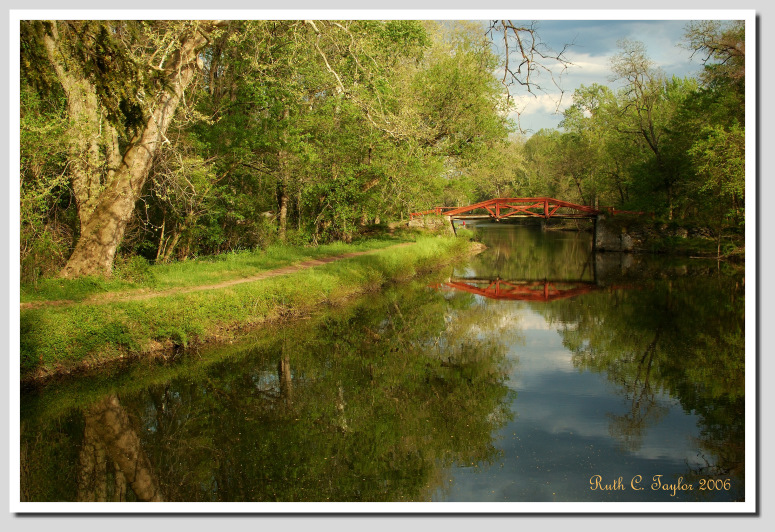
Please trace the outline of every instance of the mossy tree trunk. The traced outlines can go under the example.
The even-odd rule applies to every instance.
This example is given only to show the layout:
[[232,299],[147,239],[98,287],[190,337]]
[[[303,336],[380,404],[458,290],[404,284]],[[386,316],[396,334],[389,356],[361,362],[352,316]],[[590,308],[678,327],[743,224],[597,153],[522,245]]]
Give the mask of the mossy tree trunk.
[[47,58],[66,94],[70,119],[69,143],[70,157],[69,173],[77,204],[80,223],[80,236],[66,265],[60,273],[60,277],[73,278],[91,275],[111,275],[115,255],[151,167],[154,156],[164,142],[168,142],[165,135],[186,89],[192,81],[198,68],[198,51],[208,40],[199,29],[182,35],[176,49],[155,73],[164,79],[157,92],[142,99],[142,121],[120,150],[117,130],[107,121],[94,80],[79,66],[70,49],[61,39],[56,22],[50,22],[41,35]]

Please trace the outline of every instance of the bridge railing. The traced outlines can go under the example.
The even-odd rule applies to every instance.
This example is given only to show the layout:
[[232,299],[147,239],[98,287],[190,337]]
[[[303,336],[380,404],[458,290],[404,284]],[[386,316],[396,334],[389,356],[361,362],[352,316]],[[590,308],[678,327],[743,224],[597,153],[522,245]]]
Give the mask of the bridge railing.
[[[590,218],[603,213],[607,213],[611,215],[624,214],[643,215],[647,213],[639,211],[629,211],[616,209],[612,207],[602,207],[596,208],[546,197],[529,197],[525,198],[496,198],[461,207],[437,207],[424,211],[410,213],[410,219],[428,214],[452,216],[459,216],[478,210],[487,210],[487,216],[498,220],[511,217],[534,217],[547,218],[554,217],[577,218]],[[570,213],[558,213],[559,209],[574,211]]]
[[[574,217],[592,217],[602,212],[595,208],[546,197],[527,197],[523,198],[496,198],[461,207],[457,207],[443,212],[448,216],[457,216],[477,210],[485,210],[491,218],[500,219],[517,216],[538,217],[547,218],[555,216]],[[558,209],[563,209],[575,211],[571,214],[559,214]]]

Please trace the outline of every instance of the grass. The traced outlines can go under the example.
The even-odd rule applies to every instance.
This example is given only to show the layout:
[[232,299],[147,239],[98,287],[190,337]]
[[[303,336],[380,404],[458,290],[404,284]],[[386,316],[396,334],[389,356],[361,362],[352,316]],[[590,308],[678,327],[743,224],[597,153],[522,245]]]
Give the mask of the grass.
[[211,284],[252,276],[264,271],[295,264],[304,260],[324,258],[354,252],[374,250],[413,240],[416,236],[405,234],[401,236],[393,237],[387,235],[348,244],[341,242],[311,247],[303,247],[275,244],[264,250],[234,252],[182,262],[152,265],[140,257],[117,263],[113,278],[96,277],[68,280],[52,278],[21,286],[21,302],[60,300],[80,301],[97,294],[138,290],[161,290]]
[[[50,306],[21,310],[20,364],[22,380],[39,378],[80,368],[98,366],[112,360],[146,355],[175,346],[188,346],[235,338],[240,331],[268,321],[307,314],[323,305],[338,304],[355,295],[378,289],[386,283],[404,280],[447,264],[463,254],[469,244],[464,238],[419,236],[414,245],[382,250],[290,274],[220,289],[167,295],[144,300],[108,303],[97,305],[82,304],[63,307]],[[179,268],[195,279],[209,283],[219,279],[236,278],[226,267],[213,269],[212,262],[166,267],[164,283],[184,282],[171,272]],[[253,260],[264,268],[307,256],[304,249],[298,256],[289,249],[262,260],[258,257],[237,257],[233,258],[243,278],[247,271],[245,264]],[[371,248],[346,246],[330,248],[344,252],[373,249],[396,243],[383,240],[362,244]],[[153,286],[186,286],[157,284]]]

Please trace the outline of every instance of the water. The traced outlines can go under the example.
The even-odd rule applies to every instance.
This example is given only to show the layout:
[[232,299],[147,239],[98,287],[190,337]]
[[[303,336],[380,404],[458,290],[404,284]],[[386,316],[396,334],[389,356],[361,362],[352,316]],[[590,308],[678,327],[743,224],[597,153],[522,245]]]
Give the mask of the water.
[[488,249],[465,264],[315,316],[257,332],[238,345],[185,354],[174,362],[139,364],[23,394],[21,404],[22,500],[309,501],[744,501],[744,276],[707,261],[592,253],[589,233],[541,231],[537,228],[484,225],[477,230]]

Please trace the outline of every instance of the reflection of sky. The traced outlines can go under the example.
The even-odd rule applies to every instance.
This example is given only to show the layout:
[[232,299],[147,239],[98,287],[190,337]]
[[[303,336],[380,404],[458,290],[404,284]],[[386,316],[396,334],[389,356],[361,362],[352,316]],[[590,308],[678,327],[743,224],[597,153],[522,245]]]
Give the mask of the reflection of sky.
[[[668,412],[645,430],[638,451],[622,451],[617,440],[610,436],[610,415],[625,415],[630,409],[629,402],[604,375],[579,370],[573,367],[570,352],[563,346],[560,334],[539,315],[523,303],[488,301],[488,304],[508,305],[511,313],[519,314],[514,321],[519,324],[524,342],[509,347],[508,356],[515,361],[508,385],[517,392],[513,405],[514,420],[506,425],[496,437],[496,446],[503,451],[503,456],[490,467],[482,465],[452,469],[444,500],[455,501],[652,501],[669,501],[677,499],[649,488],[652,475],[662,474],[667,479],[686,475],[689,466],[699,466],[696,448],[690,440],[697,435],[697,418],[684,413],[678,403],[663,394],[656,399]],[[590,476],[600,474],[608,483],[621,476],[628,487],[623,491],[602,492],[589,490]],[[636,493],[629,486],[630,479],[639,474],[644,477],[645,490]]]

